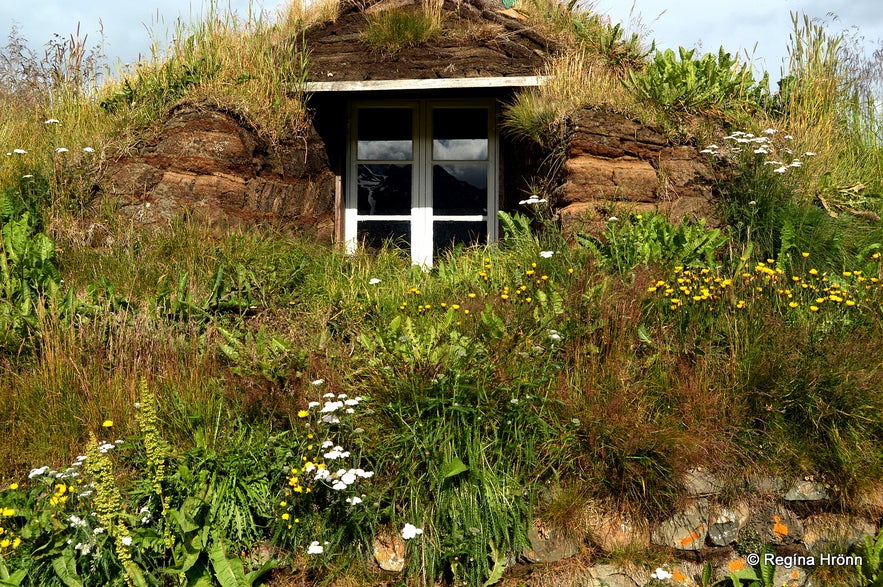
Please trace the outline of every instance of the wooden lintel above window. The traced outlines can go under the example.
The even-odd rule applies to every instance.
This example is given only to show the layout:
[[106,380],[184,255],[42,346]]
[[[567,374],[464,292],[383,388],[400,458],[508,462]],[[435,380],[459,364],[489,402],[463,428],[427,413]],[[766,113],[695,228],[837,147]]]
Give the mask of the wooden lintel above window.
[[423,90],[469,88],[499,88],[540,86],[545,80],[546,76],[512,76],[510,77],[485,77],[382,80],[306,82],[306,89],[307,93],[324,92],[382,91],[397,90]]

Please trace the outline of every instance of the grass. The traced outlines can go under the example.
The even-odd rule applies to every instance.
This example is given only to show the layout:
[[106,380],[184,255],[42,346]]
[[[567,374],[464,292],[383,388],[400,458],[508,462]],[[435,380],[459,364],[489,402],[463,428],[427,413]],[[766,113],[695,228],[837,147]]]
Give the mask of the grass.
[[436,1],[423,4],[420,8],[393,8],[383,9],[368,16],[367,26],[362,35],[362,40],[372,49],[390,52],[394,52],[407,48],[425,44],[431,39],[441,33],[443,24],[442,3]]

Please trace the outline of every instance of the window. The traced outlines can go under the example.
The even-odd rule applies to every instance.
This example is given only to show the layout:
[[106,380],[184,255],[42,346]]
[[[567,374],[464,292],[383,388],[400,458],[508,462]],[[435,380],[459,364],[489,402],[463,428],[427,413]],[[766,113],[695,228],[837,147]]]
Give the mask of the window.
[[344,233],[349,251],[359,245],[378,246],[389,240],[410,251],[413,263],[429,267],[440,253],[458,244],[471,245],[496,239],[497,182],[495,116],[493,102],[484,100],[458,101],[421,101],[355,103],[351,115]]

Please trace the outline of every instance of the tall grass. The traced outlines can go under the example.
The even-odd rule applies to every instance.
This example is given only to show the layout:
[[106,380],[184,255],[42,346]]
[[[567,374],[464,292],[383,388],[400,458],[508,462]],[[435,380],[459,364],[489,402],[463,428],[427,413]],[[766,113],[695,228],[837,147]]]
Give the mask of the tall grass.
[[868,91],[868,79],[863,76],[864,65],[849,58],[850,48],[844,35],[831,33],[822,25],[805,16],[801,19],[794,13],[788,73],[781,83],[782,124],[794,137],[800,152],[812,152],[817,154],[808,165],[808,179],[803,187],[805,199],[817,201],[832,214],[848,211],[860,213],[864,211],[879,212],[883,185],[880,180],[883,163],[883,148],[881,144],[879,98]]

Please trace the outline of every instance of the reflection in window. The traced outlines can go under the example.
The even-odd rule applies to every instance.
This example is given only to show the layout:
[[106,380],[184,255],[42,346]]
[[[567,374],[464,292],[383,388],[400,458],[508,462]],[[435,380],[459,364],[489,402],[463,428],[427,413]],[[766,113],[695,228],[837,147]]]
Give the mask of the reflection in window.
[[433,165],[433,210],[435,215],[487,215],[487,164],[453,164],[439,165]]
[[433,158],[437,160],[486,160],[488,156],[488,110],[484,108],[434,108],[433,113]]
[[360,215],[407,215],[411,214],[412,196],[412,166],[408,164],[359,164],[357,174],[357,210]]
[[358,221],[357,236],[358,241],[368,247],[379,248],[386,244],[390,244],[403,249],[409,249],[411,242],[411,225],[410,221]]
[[392,160],[399,161],[412,159],[412,141],[397,140],[369,141],[359,140],[357,147],[357,158],[360,160]]
[[433,226],[433,255],[436,256],[440,253],[450,250],[459,245],[470,246],[486,242],[487,236],[487,223],[483,221],[468,222],[456,221],[434,221]]
[[361,108],[358,113],[357,158],[361,160],[411,160],[413,153],[412,139],[413,135],[413,110],[409,108]]

